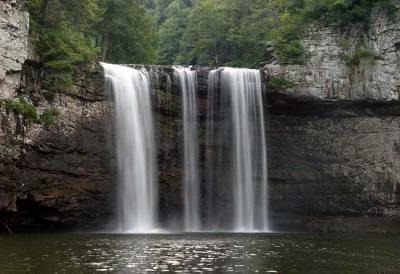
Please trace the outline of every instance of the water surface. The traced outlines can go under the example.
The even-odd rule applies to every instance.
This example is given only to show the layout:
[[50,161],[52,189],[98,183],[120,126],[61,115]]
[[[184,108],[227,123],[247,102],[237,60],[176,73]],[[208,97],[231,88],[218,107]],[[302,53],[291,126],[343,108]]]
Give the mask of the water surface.
[[165,235],[121,235],[99,234],[42,234],[38,235],[0,235],[0,273],[94,273],[98,272],[113,273],[215,273],[400,273],[400,236],[362,235],[322,235],[282,234],[199,234]]

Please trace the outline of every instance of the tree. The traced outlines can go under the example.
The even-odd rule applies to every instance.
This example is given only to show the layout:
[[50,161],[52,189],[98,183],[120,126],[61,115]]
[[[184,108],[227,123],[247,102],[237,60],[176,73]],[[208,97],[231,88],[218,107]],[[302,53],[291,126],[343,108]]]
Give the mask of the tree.
[[171,64],[175,63],[180,52],[180,43],[181,39],[186,27],[187,18],[190,11],[190,3],[186,3],[181,0],[174,0],[167,8],[165,11],[166,19],[160,27],[158,32],[159,42],[159,59],[161,64]]
[[109,62],[122,63],[150,63],[154,61],[156,57],[156,32],[155,23],[151,15],[140,0],[106,0],[102,6],[105,11],[103,19],[100,24],[102,47],[102,60]]
[[97,18],[101,15],[101,10],[95,0],[32,0],[27,3],[31,16],[31,34],[35,41],[36,49],[40,56],[47,73],[45,79],[46,89],[62,90],[68,88],[72,85],[72,80],[75,66],[80,64],[94,60],[97,52],[97,48],[93,45],[93,36],[92,29],[97,22]]
[[174,0],[155,0],[156,6],[156,10],[155,15],[156,13],[156,18],[158,25],[160,25],[165,21],[167,17],[166,14],[166,10],[168,7]]
[[[250,48],[255,48],[253,44],[254,40],[246,40],[247,30],[249,23],[252,7],[254,4],[255,0],[222,0],[218,1],[214,0],[199,0],[194,6],[188,18],[187,27],[182,38],[180,60],[183,62],[188,62],[194,58],[203,64],[222,65],[249,65],[255,62],[245,58],[253,58],[251,54],[247,54]],[[253,28],[254,32],[264,34],[264,28],[257,30]],[[265,42],[256,41],[257,45],[265,43]],[[249,19],[245,22],[245,18]],[[260,38],[260,35],[255,36]],[[261,48],[257,46],[257,49]]]
[[181,62],[187,63],[196,58],[200,64],[210,64],[215,65],[222,64],[227,60],[226,55],[231,53],[226,37],[229,30],[228,22],[223,12],[224,2],[226,1],[204,0],[200,0],[193,8],[190,13],[186,28],[181,41],[181,52],[178,60]]
[[35,46],[46,70],[45,81],[46,88],[55,91],[67,90],[72,84],[76,68],[100,59],[111,62],[122,63],[138,62],[143,63],[149,63],[154,61],[156,57],[156,36],[155,23],[152,16],[145,7],[143,0],[27,0],[27,7],[31,15],[31,36],[35,42]]

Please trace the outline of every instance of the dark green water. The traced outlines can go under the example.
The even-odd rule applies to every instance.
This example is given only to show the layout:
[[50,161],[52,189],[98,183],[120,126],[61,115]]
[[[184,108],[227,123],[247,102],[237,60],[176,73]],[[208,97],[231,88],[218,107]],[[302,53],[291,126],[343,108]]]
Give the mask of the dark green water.
[[163,273],[288,273],[400,273],[400,236],[360,235],[332,235],[264,234],[246,235],[228,234],[144,235],[74,234],[28,235],[0,236],[0,273],[94,273],[98,272],[113,273]]

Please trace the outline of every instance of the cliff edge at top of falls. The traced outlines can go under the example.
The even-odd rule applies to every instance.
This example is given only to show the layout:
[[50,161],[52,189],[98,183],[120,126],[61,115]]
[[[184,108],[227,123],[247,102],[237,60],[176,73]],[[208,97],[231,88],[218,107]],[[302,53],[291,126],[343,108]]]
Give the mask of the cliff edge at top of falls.
[[[316,23],[310,26],[302,41],[307,57],[304,64],[281,64],[273,56],[273,47],[267,47],[268,63],[264,68],[265,77],[283,80],[287,87],[285,94],[297,97],[307,97],[311,99],[356,100],[390,101],[399,100],[400,86],[400,16],[399,11],[393,16],[388,16],[383,8],[375,8],[372,12],[369,22],[365,24],[353,24],[343,27],[321,25]],[[395,0],[394,4],[400,9],[400,1]]]

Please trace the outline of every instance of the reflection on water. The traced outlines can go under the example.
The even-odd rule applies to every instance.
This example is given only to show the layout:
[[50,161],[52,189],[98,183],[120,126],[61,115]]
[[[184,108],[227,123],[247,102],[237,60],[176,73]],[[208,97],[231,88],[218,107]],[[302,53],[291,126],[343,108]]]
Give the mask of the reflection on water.
[[348,273],[399,273],[400,269],[400,236],[335,235],[323,236],[314,235],[274,234],[237,235],[229,234],[141,235],[107,235],[103,234],[79,235],[60,235],[28,235],[0,236],[0,273],[91,273],[95,272],[116,273],[160,273],[164,272],[179,273],[323,273],[331,272]]

